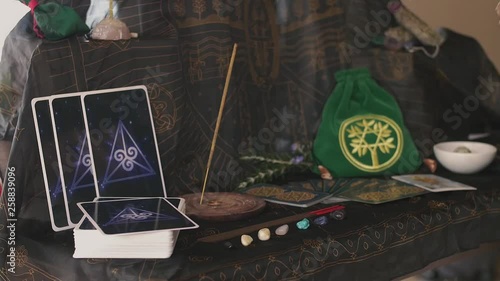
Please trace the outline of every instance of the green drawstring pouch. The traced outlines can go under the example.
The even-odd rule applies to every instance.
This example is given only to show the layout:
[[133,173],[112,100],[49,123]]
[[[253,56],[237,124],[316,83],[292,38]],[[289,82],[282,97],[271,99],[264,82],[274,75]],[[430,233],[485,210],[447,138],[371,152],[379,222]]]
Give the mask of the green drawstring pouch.
[[[335,75],[337,84],[333,92],[327,101],[323,110],[321,123],[313,144],[313,157],[317,165],[322,165],[335,177],[359,177],[413,173],[422,165],[422,159],[404,123],[401,111],[395,99],[373,80],[368,69],[360,68],[339,71]],[[320,174],[316,166],[313,171]]]

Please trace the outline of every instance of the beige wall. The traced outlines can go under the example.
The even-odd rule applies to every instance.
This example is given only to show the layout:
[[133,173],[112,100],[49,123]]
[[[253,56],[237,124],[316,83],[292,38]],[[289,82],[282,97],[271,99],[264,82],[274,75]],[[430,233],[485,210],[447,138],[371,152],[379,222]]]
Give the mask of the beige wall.
[[500,26],[499,24],[500,18],[496,13],[495,9],[499,0],[405,0],[401,0],[405,5],[422,19],[435,28],[444,27],[451,29],[455,31],[475,38],[479,41],[490,58],[500,71]]

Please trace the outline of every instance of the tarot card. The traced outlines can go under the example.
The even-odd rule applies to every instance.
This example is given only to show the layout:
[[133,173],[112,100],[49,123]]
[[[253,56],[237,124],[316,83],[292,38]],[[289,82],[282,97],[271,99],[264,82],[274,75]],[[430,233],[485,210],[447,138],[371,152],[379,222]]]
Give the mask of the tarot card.
[[432,192],[458,191],[463,190],[476,190],[476,188],[471,186],[467,185],[454,181],[445,178],[430,174],[414,174],[410,175],[406,175],[396,176],[391,177],[396,180],[422,188]]
[[332,196],[331,194],[327,193],[319,192],[303,188],[301,189],[295,187],[274,185],[266,184],[257,184],[259,185],[254,185],[241,191],[243,193],[255,196],[261,197],[265,200],[269,202],[294,206],[301,207],[308,207],[318,203]]
[[353,178],[351,182],[345,186],[345,189],[340,193],[336,195],[336,197],[345,198],[354,201],[369,204],[379,204],[399,200],[424,194],[429,192],[423,189],[394,180],[389,180],[378,178]]
[[[80,224],[79,229],[88,230],[94,230],[96,229],[89,219],[86,217],[84,217],[83,222]],[[184,199],[180,198],[165,198],[166,200],[172,204],[175,208],[179,209],[181,206],[180,207],[181,201]],[[121,199],[130,200],[130,198],[97,198],[93,201],[96,202],[115,201]]]
[[97,192],[98,197],[167,197],[166,193],[154,126],[146,87],[138,86],[111,90],[85,93],[82,98],[85,109],[85,117],[88,135],[90,136],[90,149],[94,166],[94,176],[98,185]]
[[56,147],[62,175],[62,180],[63,186],[66,190],[65,194],[71,222],[76,225],[80,220],[83,214],[76,204],[79,202],[92,201],[96,196],[96,187],[92,171],[92,165],[83,116],[83,109],[80,94],[67,94],[63,95],[53,96],[50,101],[50,105],[55,133]]
[[59,169],[59,162],[56,151],[56,144],[54,136],[51,113],[48,98],[36,98],[32,100],[32,109],[36,134],[40,157],[40,159],[48,206],[52,229],[57,232],[69,229],[73,227],[69,220],[69,213],[66,207],[66,199],[64,195],[65,191],[62,187],[60,170]]
[[79,203],[78,205],[85,214],[92,224],[104,234],[111,235],[115,235],[134,234],[146,232],[166,230],[180,230],[198,228],[198,225],[188,217],[182,213],[164,198],[148,198],[146,199],[124,199],[96,202]]

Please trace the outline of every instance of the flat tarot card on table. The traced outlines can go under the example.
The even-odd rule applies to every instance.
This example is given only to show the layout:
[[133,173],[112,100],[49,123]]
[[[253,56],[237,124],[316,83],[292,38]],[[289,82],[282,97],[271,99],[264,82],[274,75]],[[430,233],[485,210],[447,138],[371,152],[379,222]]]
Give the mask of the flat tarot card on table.
[[95,175],[98,186],[98,197],[167,197],[164,183],[159,154],[147,90],[142,86],[117,89],[106,92],[87,93],[81,97],[85,108],[85,118],[88,132],[91,142],[90,147],[95,170]]
[[[95,227],[89,219],[88,217],[84,217],[84,221],[80,225],[79,229],[87,229],[91,230],[96,229]],[[174,207],[178,209],[180,207],[181,199],[179,198],[165,198],[167,201],[171,203]],[[98,202],[113,201],[127,199],[125,198],[116,199],[108,198],[97,198],[92,202]]]
[[345,198],[353,201],[370,204],[379,204],[417,196],[428,193],[426,190],[394,180],[388,180],[381,178],[353,178],[351,182],[346,185],[346,189],[336,195],[341,198]]
[[50,218],[52,227],[54,231],[61,231],[69,229],[73,227],[69,220],[69,213],[65,201],[66,199],[64,195],[65,191],[62,187],[59,165],[59,161],[57,155],[52,120],[48,98],[37,98],[32,100],[32,109],[36,134],[40,157],[41,166],[48,204]]
[[128,234],[154,231],[191,229],[199,227],[196,223],[177,209],[165,198],[149,198],[147,199],[125,199],[105,201],[78,203],[79,206],[93,225],[104,234],[111,235]]
[[96,197],[96,186],[92,172],[92,164],[88,144],[83,115],[83,108],[81,102],[81,98],[79,94],[69,94],[67,95],[53,96],[50,102],[51,109],[56,136],[57,151],[60,163],[61,172],[63,176],[62,180],[63,186],[66,190],[65,194],[71,222],[77,225],[83,214],[75,203],[90,201]]
[[436,175],[430,174],[413,174],[409,175],[405,175],[393,176],[392,178],[396,180],[422,188],[432,192],[458,191],[467,190],[476,190],[476,188],[471,186],[467,185],[445,178]]

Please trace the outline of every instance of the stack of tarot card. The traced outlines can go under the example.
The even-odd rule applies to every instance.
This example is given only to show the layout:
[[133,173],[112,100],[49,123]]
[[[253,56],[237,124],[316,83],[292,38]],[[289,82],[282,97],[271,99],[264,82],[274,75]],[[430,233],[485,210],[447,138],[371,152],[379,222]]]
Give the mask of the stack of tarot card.
[[100,258],[169,257],[174,247],[179,230],[195,228],[196,224],[184,215],[182,200],[175,200],[167,196],[153,116],[147,88],[142,85],[129,87],[56,95],[32,99],[32,110],[51,224],[54,231],[74,230],[76,251],[75,257]]
[[169,258],[173,252],[180,229],[197,228],[196,224],[183,214],[185,210],[184,198],[148,198],[146,199],[122,199],[118,200],[100,199],[90,202],[78,204],[86,215],[74,230],[75,250],[73,257],[78,258]]

